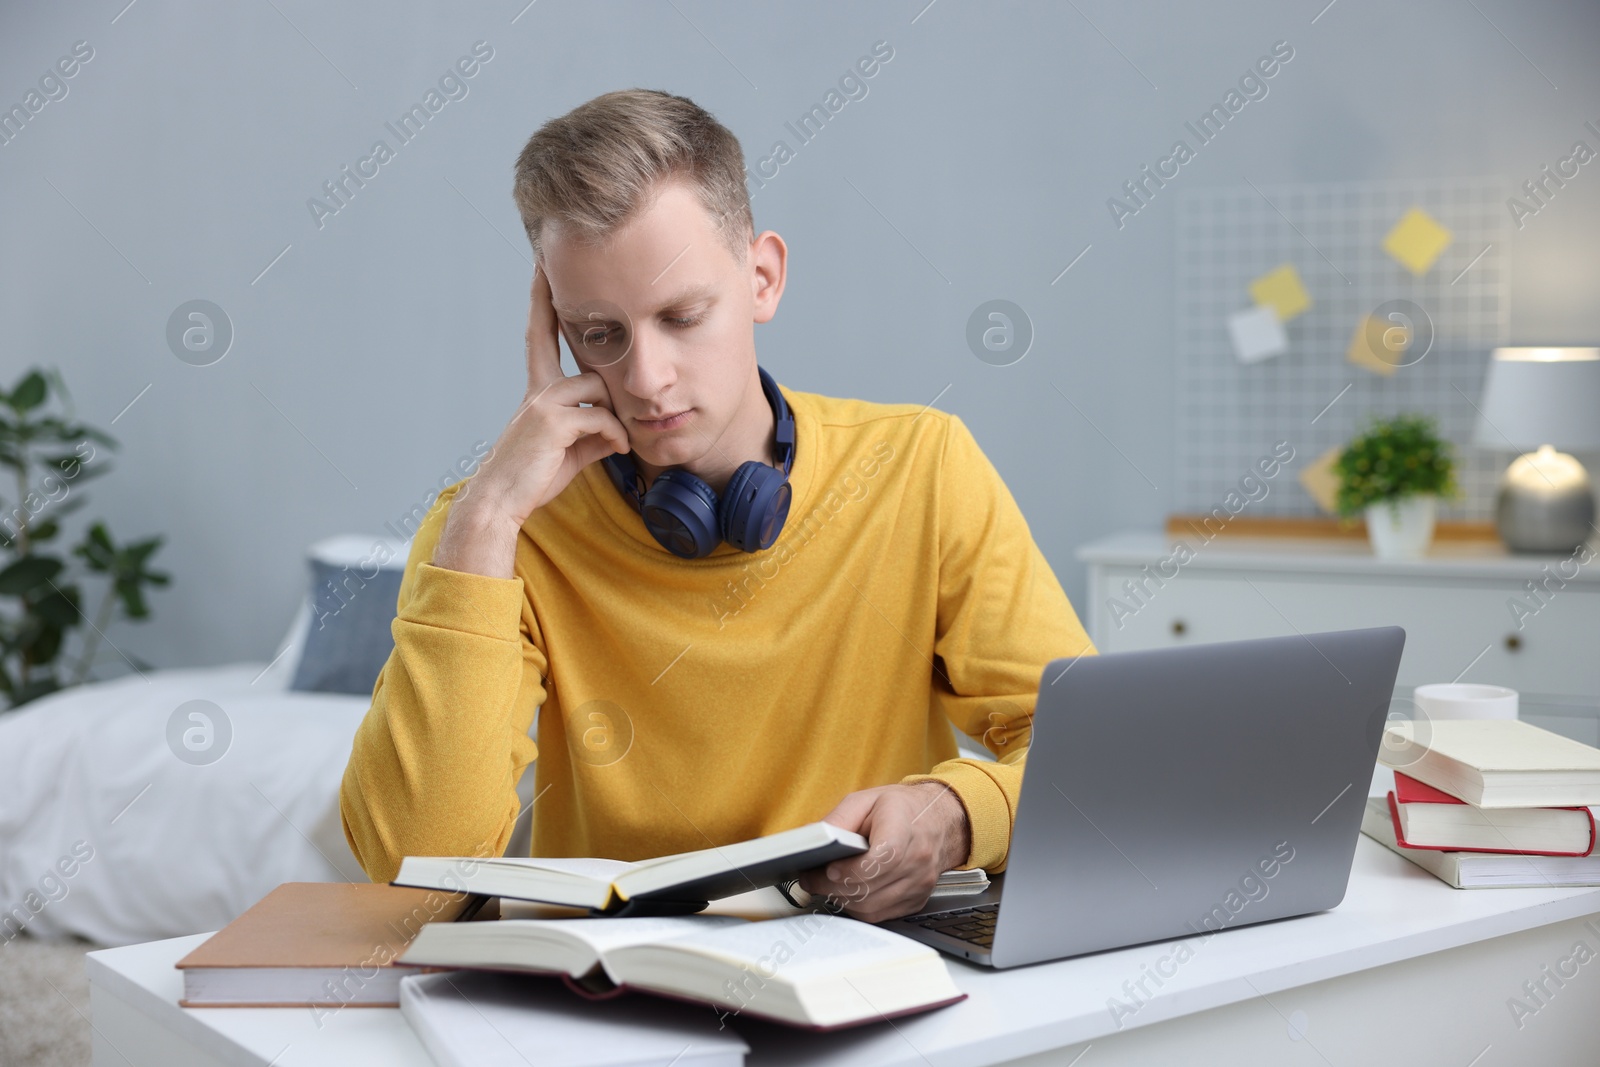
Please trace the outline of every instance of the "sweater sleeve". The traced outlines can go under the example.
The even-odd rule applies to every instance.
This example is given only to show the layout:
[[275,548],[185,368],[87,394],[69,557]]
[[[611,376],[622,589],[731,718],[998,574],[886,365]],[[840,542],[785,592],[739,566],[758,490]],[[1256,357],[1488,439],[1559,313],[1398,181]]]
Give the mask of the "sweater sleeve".
[[933,702],[956,727],[994,752],[997,762],[960,758],[940,762],[927,774],[909,776],[901,782],[942,781],[957,794],[968,814],[972,847],[964,867],[1001,871],[1006,865],[1038,689],[1045,666],[1054,658],[1096,653],[1069,600],[1036,543],[1012,495],[961,419],[950,415],[937,484],[940,552]]
[[537,753],[528,731],[545,694],[546,657],[521,578],[500,579],[433,566],[431,560],[458,483],[445,491],[416,531],[391,628],[395,646],[375,682],[370,709],[357,730],[339,794],[345,838],[371,880],[391,881],[405,855],[500,856],[508,841],[520,808],[515,784]]

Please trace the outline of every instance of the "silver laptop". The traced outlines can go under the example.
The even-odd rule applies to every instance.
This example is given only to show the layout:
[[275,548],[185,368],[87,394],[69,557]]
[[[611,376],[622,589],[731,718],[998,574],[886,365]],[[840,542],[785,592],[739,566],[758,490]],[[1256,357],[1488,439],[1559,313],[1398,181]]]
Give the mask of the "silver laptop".
[[1342,901],[1405,638],[1397,626],[1056,659],[1043,672],[1006,871],[981,895],[939,901],[939,909],[885,922],[884,926],[955,955],[998,969],[1176,937],[1200,935],[1332,908]]

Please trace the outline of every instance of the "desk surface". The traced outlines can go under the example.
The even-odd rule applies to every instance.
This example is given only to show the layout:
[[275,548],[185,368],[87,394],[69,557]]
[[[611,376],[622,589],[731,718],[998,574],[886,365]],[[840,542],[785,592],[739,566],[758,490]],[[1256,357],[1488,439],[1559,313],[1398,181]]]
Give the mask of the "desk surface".
[[[935,1012],[832,1034],[813,1034],[745,1018],[732,1023],[752,1047],[749,1063],[869,1065],[988,1064],[1095,1039],[1126,1030],[1442,950],[1600,912],[1600,888],[1455,890],[1364,836],[1358,843],[1348,894],[1339,908],[1314,915],[1228,930],[1203,942],[1191,938],[1193,953],[1141,1008],[1114,1020],[1108,998],[1128,999],[1123,983],[1138,980],[1162,960],[1161,971],[1173,970],[1177,940],[997,972],[950,959],[951,974],[969,999]],[[185,1039],[230,1063],[282,1067],[370,1062],[427,1067],[431,1062],[396,1009],[346,1009],[317,1024],[310,1009],[181,1009],[177,1005],[182,980],[172,964],[207,935],[193,936],[90,953],[87,966],[91,982]]]

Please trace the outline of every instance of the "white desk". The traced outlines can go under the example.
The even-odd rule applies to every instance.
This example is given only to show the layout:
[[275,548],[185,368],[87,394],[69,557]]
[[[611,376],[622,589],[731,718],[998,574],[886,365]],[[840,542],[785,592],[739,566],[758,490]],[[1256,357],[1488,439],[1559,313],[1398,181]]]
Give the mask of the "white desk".
[[[936,1012],[833,1034],[812,1034],[742,1018],[733,1023],[752,1048],[749,1063],[928,1067],[1006,1063],[1093,1067],[1121,1064],[1449,1064],[1455,1067],[1530,1064],[1593,1067],[1600,1051],[1600,889],[1456,891],[1363,836],[1345,902],[1330,912],[1227,931],[1204,943],[1119,1030],[1106,1002],[1176,947],[1167,942],[999,972],[950,960],[952,975],[970,999]],[[309,1009],[180,1009],[176,1004],[182,984],[174,963],[206,934],[89,954],[96,1067],[194,1067],[227,1064],[284,1067],[363,1064],[427,1067],[431,1063],[397,1010],[349,1008],[317,1025]],[[1556,968],[1581,940],[1596,954],[1541,1005],[1528,1001],[1522,984]],[[1512,996],[1540,1009],[1517,1025],[1507,1003]]]

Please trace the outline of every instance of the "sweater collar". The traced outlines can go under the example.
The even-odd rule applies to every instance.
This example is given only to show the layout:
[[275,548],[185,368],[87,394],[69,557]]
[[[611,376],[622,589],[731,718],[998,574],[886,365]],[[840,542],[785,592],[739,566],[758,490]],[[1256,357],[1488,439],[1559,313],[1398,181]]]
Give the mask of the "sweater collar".
[[[706,557],[696,560],[677,558],[654,540],[646,528],[641,517],[621,495],[611,481],[603,464],[597,461],[584,468],[578,477],[592,506],[604,515],[604,530],[607,536],[619,538],[636,546],[651,556],[690,566],[718,566],[732,562],[743,563],[775,552],[782,543],[784,535],[764,552],[746,553],[723,541]],[[817,449],[820,443],[819,423],[808,394],[794,392],[780,384],[779,388],[795,417],[796,447],[795,462],[789,478],[791,493],[790,516],[785,525],[785,535],[811,506],[811,491],[815,476]]]

